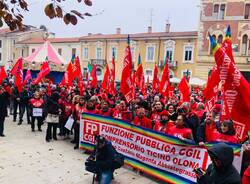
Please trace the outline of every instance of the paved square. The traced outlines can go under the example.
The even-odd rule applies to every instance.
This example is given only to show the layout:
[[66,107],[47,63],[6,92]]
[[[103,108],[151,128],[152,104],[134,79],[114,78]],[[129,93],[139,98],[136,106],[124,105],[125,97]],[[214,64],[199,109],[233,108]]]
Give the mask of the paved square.
[[[46,124],[42,126],[43,132],[38,132],[36,127],[36,132],[31,132],[30,124],[28,126],[25,122],[19,127],[16,122],[12,122],[12,117],[6,119],[5,124],[5,132],[6,137],[0,138],[0,183],[3,184],[86,184],[92,183],[93,174],[86,171],[85,172],[84,163],[88,155],[83,154],[81,150],[73,150],[74,145],[70,143],[70,140],[62,140],[58,135],[58,140],[47,143],[45,139]],[[122,168],[115,171],[115,180],[111,183],[132,184],[138,184],[140,183],[147,184],[157,183],[148,178],[139,175],[127,168]]]

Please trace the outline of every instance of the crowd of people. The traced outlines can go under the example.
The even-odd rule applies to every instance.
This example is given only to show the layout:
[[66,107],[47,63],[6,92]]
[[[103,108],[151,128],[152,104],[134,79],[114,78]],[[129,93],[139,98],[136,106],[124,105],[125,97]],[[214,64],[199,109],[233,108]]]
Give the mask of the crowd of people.
[[[38,85],[27,84],[20,93],[9,78],[0,87],[0,136],[4,137],[4,121],[7,116],[13,116],[13,122],[17,122],[17,125],[22,125],[24,121],[24,115],[26,114],[27,123],[30,124],[32,132],[39,131],[43,131],[44,123],[47,123],[46,135],[45,140],[49,143],[52,139],[57,140],[58,136],[62,137],[66,139],[73,137],[71,142],[75,144],[74,149],[79,149],[79,139],[80,117],[83,112],[107,116],[123,120],[139,126],[177,137],[180,139],[193,142],[200,146],[204,146],[205,142],[211,142],[216,141],[230,143],[239,143],[244,144],[245,158],[243,158],[243,165],[242,173],[246,170],[249,164],[249,138],[247,137],[243,140],[239,140],[233,125],[233,120],[227,119],[220,122],[221,109],[220,96],[218,99],[211,112],[207,111],[205,107],[205,100],[201,90],[192,90],[189,102],[181,102],[177,87],[173,95],[168,99],[160,93],[152,90],[152,86],[148,85],[144,96],[137,88],[133,100],[127,103],[123,95],[118,91],[114,94],[107,94],[99,88],[93,88],[86,86],[81,96],[76,84],[70,89],[66,87],[48,83],[41,83]],[[74,118],[74,123],[71,131],[64,127],[69,118]],[[6,110],[9,106],[9,112]]]

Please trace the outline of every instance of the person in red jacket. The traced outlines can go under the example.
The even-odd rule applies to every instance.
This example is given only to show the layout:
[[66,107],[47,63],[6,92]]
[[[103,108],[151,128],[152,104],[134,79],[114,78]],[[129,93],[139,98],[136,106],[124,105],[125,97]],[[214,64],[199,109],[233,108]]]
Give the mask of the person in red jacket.
[[164,110],[163,110],[160,115],[161,116],[161,120],[156,122],[156,124],[154,126],[154,130],[158,132],[166,133],[168,132],[170,128],[174,126],[174,123],[171,121],[169,121],[169,115],[168,111]]
[[98,111],[95,106],[95,102],[94,101],[90,99],[90,100],[87,101],[86,108],[84,110],[85,113],[98,114]]
[[176,125],[170,128],[168,132],[166,133],[168,134],[179,138],[180,139],[185,140],[189,139],[187,140],[193,140],[192,131],[190,128],[187,128],[183,125],[185,125],[184,120],[184,116],[182,115],[178,115],[176,122]]
[[127,106],[126,108],[126,103],[125,101],[121,101],[116,110],[114,111],[113,116],[114,118],[121,119],[125,121],[131,122],[132,120],[132,112],[128,110]]
[[143,107],[139,107],[141,108],[137,109],[137,115],[134,119],[133,124],[139,126],[146,128],[152,129],[152,121],[145,116],[145,109]]
[[35,130],[35,121],[37,118],[38,124],[38,131],[42,131],[41,126],[43,122],[44,112],[44,107],[45,103],[43,99],[41,97],[39,92],[37,90],[34,94],[34,97],[30,99],[29,103],[30,103],[31,110],[32,114],[31,119],[31,129],[33,133]]
[[102,100],[101,103],[101,108],[98,112],[99,115],[105,116],[112,117],[112,110],[113,109],[109,108],[109,102],[106,100]]
[[226,142],[233,143],[238,143],[238,140],[235,134],[236,133],[233,125],[233,121],[231,120],[224,120],[221,124],[219,131],[215,136],[216,136],[216,141]]

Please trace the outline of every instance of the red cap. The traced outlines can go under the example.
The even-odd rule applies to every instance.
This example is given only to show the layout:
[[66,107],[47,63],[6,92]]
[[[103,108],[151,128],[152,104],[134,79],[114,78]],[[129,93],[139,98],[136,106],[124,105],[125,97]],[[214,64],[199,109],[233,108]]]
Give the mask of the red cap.
[[165,115],[168,116],[169,114],[167,110],[163,110],[160,114],[161,116]]

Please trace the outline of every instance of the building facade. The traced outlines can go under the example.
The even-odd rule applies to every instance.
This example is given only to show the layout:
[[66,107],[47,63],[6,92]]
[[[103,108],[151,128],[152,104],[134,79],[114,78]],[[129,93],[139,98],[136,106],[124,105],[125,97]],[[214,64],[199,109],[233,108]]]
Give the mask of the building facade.
[[0,65],[5,65],[5,66],[8,70],[14,63],[14,61],[25,53],[20,53],[20,50],[17,44],[16,43],[20,41],[29,39],[33,38],[42,37],[45,35],[45,31],[32,26],[24,26],[24,31],[20,31],[16,30],[17,31],[10,31],[8,28],[4,29],[0,29]]
[[230,25],[232,32],[232,42],[233,52],[235,60],[237,66],[246,78],[250,81],[250,14],[250,0],[202,0],[201,7],[201,13],[200,24],[198,32],[198,58],[197,62],[196,71],[197,76],[206,79],[208,76],[209,71],[210,71],[215,63],[212,54],[209,41],[208,35],[209,33],[218,40],[220,44],[223,40],[227,26]]
[[[152,80],[153,76],[153,71],[155,63],[159,68],[160,74],[165,66],[165,58],[167,57],[169,61],[170,71],[171,77],[181,78],[188,70],[190,77],[195,76],[195,68],[197,57],[197,31],[189,32],[170,32],[170,25],[167,23],[165,32],[152,32],[152,28],[149,27],[147,32],[144,33],[130,34],[131,43],[130,43],[133,63],[134,65],[134,69],[137,69],[138,57],[140,53],[145,76]],[[111,67],[112,55],[113,51],[115,53],[116,69],[116,80],[120,80],[122,69],[122,65],[126,47],[127,45],[127,34],[121,34],[121,30],[119,27],[114,34],[91,34],[78,38],[56,38],[48,39],[61,56],[66,60],[70,60],[72,55],[75,54],[79,56],[82,65],[83,73],[87,71],[88,63],[97,65],[97,74],[101,80],[105,70],[106,63]],[[27,57],[29,55],[42,45],[44,41],[42,38],[33,38],[21,41],[17,43],[19,50],[19,54],[24,53],[23,57]]]

